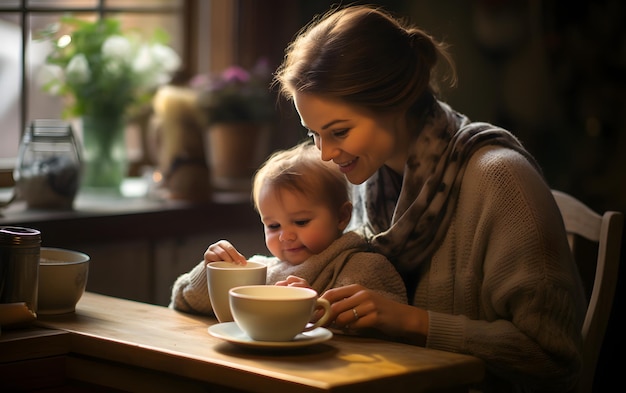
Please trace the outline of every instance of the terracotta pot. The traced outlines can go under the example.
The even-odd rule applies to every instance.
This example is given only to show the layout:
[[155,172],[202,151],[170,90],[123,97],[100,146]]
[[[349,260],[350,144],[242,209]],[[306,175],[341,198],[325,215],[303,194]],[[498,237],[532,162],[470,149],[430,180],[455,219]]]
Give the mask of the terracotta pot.
[[205,135],[205,152],[209,165],[212,185],[214,190],[237,191],[249,191],[251,187],[252,176],[268,154],[269,126],[255,123],[218,123],[209,127]]

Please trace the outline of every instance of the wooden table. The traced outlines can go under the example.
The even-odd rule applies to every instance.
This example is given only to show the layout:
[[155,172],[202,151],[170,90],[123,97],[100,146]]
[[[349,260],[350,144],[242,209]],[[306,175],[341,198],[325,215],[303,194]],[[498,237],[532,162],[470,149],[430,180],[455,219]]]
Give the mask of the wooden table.
[[286,351],[271,352],[246,349],[214,337],[208,333],[208,326],[217,323],[216,319],[180,313],[167,308],[86,292],[78,305],[76,313],[59,316],[39,316],[36,328],[3,332],[0,338],[0,381],[2,377],[2,365],[16,364],[23,360],[64,355],[66,377],[72,381],[81,381],[94,385],[128,391],[169,392],[173,391],[258,392],[394,392],[467,391],[467,386],[482,380],[484,373],[483,363],[477,358],[376,339],[335,334],[331,340],[308,347]]

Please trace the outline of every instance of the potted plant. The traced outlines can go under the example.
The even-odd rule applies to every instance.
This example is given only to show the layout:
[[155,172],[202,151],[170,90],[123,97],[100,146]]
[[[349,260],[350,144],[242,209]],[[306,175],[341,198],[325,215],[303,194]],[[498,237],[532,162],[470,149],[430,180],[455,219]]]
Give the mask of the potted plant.
[[217,74],[199,74],[190,81],[190,86],[198,92],[198,105],[205,118],[207,124],[226,123],[255,123],[259,124],[271,122],[274,117],[274,105],[270,87],[272,72],[266,59],[260,59],[250,70],[237,66],[232,66]]
[[50,41],[52,47],[40,75],[45,91],[66,98],[66,105],[62,117],[69,118],[78,117],[82,119],[82,134],[85,168],[82,185],[90,188],[119,190],[120,185],[127,172],[127,164],[125,144],[125,128],[127,116],[142,105],[149,104],[152,95],[158,86],[167,83],[180,64],[180,58],[171,48],[165,45],[168,37],[165,32],[158,30],[151,39],[145,42],[137,31],[123,32],[118,19],[106,18],[92,22],[65,15],[58,23],[49,26],[40,33],[40,38]]
[[190,81],[190,85],[198,94],[198,107],[205,120],[206,127],[205,138],[205,153],[211,173],[211,182],[215,190],[242,191],[247,192],[250,188],[250,180],[252,175],[268,153],[269,134],[275,115],[274,98],[270,89],[272,73],[267,60],[261,59],[249,70],[239,66],[232,66],[217,74],[199,74]]

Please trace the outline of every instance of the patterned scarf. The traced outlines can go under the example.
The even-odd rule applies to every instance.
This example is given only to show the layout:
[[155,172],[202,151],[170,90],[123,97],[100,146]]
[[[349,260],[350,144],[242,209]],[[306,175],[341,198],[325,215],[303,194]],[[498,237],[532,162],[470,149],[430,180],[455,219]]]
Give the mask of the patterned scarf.
[[472,123],[464,116],[454,111],[445,103],[435,102],[425,119],[424,126],[411,145],[403,179],[385,165],[364,183],[353,188],[354,215],[349,229],[355,229],[369,241],[373,250],[387,256],[405,279],[408,293],[412,293],[416,278],[414,274],[424,262],[430,259],[444,238],[453,215],[466,165],[473,153],[486,145],[497,145],[516,150],[522,154],[541,171],[534,159],[513,135],[488,123]]

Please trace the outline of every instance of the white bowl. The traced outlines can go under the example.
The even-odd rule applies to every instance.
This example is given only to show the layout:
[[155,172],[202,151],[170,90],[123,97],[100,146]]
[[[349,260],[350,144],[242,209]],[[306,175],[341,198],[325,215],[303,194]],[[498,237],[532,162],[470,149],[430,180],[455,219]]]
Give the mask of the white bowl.
[[75,311],[75,307],[85,291],[88,275],[90,256],[81,252],[57,248],[41,247],[40,256],[37,314],[44,315],[70,313]]

